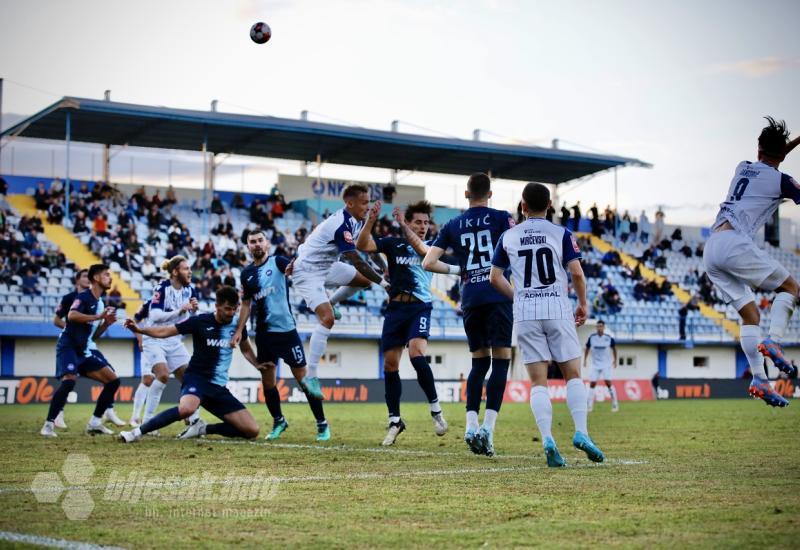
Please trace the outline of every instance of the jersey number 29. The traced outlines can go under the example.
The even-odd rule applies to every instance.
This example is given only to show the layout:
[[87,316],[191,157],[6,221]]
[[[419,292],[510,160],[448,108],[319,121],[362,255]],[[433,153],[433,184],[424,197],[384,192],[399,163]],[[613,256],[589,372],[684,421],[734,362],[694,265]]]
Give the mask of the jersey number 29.
[[462,246],[469,250],[468,261],[467,259],[466,270],[473,270],[491,266],[491,258],[493,250],[491,238],[491,232],[488,230],[482,230],[476,233],[465,233],[461,234],[461,242]]

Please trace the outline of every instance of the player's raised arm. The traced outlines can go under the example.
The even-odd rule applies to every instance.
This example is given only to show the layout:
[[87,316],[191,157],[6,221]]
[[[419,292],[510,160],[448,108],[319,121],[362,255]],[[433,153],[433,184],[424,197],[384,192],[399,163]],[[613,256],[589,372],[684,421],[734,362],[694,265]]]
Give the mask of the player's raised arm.
[[127,319],[124,324],[125,328],[136,334],[140,334],[155,338],[168,338],[180,334],[176,326],[177,325],[172,325],[156,327],[147,327],[143,328],[138,326],[132,319]]
[[372,231],[381,209],[381,201],[376,201],[369,212],[363,227],[360,232],[356,242],[356,248],[361,251],[369,253],[377,252],[377,246],[375,241],[372,236]]
[[572,277],[572,281],[578,300],[578,306],[575,313],[575,321],[577,326],[583,325],[586,320],[588,309],[586,293],[586,280],[579,258],[568,263],[569,271]]

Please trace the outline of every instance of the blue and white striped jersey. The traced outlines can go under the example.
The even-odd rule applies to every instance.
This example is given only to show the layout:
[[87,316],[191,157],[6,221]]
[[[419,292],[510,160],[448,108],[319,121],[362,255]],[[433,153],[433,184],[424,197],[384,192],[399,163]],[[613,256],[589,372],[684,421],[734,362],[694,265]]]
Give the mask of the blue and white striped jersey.
[[580,250],[571,232],[564,227],[552,223],[542,218],[531,218],[506,231],[501,237],[494,254],[492,265],[504,269],[511,269],[511,281],[515,289],[514,306],[514,322],[538,320],[574,319],[574,312],[568,296],[568,275],[566,269],[568,262],[581,259]]

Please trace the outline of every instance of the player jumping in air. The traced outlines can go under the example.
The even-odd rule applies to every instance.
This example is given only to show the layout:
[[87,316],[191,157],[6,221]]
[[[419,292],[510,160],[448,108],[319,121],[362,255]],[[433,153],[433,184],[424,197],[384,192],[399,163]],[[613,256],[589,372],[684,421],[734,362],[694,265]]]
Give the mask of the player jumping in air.
[[375,240],[371,234],[380,212],[380,202],[374,205],[357,240],[357,249],[369,253],[381,252],[388,258],[388,271],[390,283],[389,304],[385,315],[381,340],[381,346],[384,357],[385,396],[389,414],[389,425],[387,434],[382,444],[386,446],[394,444],[398,435],[407,427],[400,416],[400,399],[402,392],[402,385],[399,373],[399,365],[404,347],[408,347],[410,361],[417,374],[417,380],[428,400],[436,434],[442,436],[446,434],[448,427],[443,415],[435,386],[433,373],[426,358],[427,340],[429,336],[432,306],[431,275],[421,267],[421,261],[429,249],[424,240],[430,225],[432,209],[430,203],[422,201],[408,206],[404,218],[398,209],[394,209],[394,217],[403,230],[405,237],[388,237]]
[[[149,324],[154,327],[173,326],[195,314],[199,305],[197,292],[191,284],[191,270],[188,262],[183,256],[176,256],[164,261],[161,267],[169,276],[156,287],[150,302],[148,317]],[[190,358],[182,340],[182,336],[179,334],[163,340],[149,339],[143,342],[144,364],[150,367],[154,378],[148,390],[143,421],[145,422],[154,416],[164,390],[171,374],[181,380]],[[189,421],[194,421],[200,416],[193,416]]]
[[[794,310],[800,287],[785,268],[754,243],[754,236],[771,217],[785,198],[800,205],[800,184],[788,175],[780,172],[778,168],[788,153],[800,143],[800,137],[788,142],[789,132],[784,122],[778,122],[767,116],[768,124],[758,137],[758,162],[742,161],[737,166],[727,194],[712,227],[712,233],[705,245],[703,259],[709,277],[725,301],[736,309],[741,317],[740,344],[748,362],[753,377],[748,392],[751,396],[760,398],[771,406],[784,407],[790,403],[771,389],[763,364],[762,355],[771,359],[779,370],[791,375],[796,371],[783,356],[781,342]],[[752,288],[776,292],[771,309],[771,319],[768,338],[761,342],[760,317]]]
[[[131,332],[144,334],[154,338],[172,338],[179,335],[191,334],[193,338],[193,353],[183,377],[179,405],[163,411],[132,431],[122,431],[119,438],[124,442],[130,443],[140,439],[142,435],[158,430],[182,419],[186,419],[195,414],[201,405],[223,422],[207,425],[201,418],[191,424],[178,438],[185,439],[215,434],[230,437],[252,439],[258,436],[259,426],[245,406],[233,396],[226,386],[233,353],[230,342],[238,323],[239,294],[233,287],[221,286],[216,291],[216,312],[192,316],[176,325],[141,328],[131,319],[126,320],[125,325]],[[243,328],[240,350],[247,360],[257,368],[259,364]]]
[[54,421],[59,412],[63,410],[69,394],[74,388],[78,374],[93,379],[103,384],[103,388],[97,399],[95,410],[86,428],[87,434],[113,434],[114,432],[103,425],[102,421],[107,409],[112,405],[120,382],[114,370],[97,347],[95,342],[116,320],[115,308],[105,308],[102,296],[111,286],[111,276],[108,266],[101,264],[94,264],[88,269],[89,288],[77,294],[69,309],[65,327],[59,337],[56,348],[57,377],[62,381],[59,387],[53,395],[46,420],[39,434],[48,437],[57,437],[54,428]]
[[290,367],[293,375],[308,398],[309,405],[317,423],[317,441],[328,441],[332,435],[324,413],[321,394],[311,395],[307,387],[307,372],[304,348],[296,329],[295,320],[291,310],[286,277],[290,261],[284,256],[268,256],[270,244],[263,230],[258,229],[247,234],[246,242],[254,262],[242,270],[240,278],[243,291],[243,296],[237,331],[237,335],[242,333],[253,306],[256,324],[255,337],[257,354],[266,404],[273,421],[273,430],[266,436],[266,440],[277,440],[289,425],[282,413],[280,393],[276,385],[276,364],[280,358]]
[[[459,262],[463,283],[462,298],[463,322],[472,358],[472,366],[467,381],[466,394],[466,429],[464,440],[475,454],[494,455],[493,434],[497,416],[503,400],[511,355],[512,317],[512,300],[498,292],[489,283],[492,255],[501,234],[515,224],[508,212],[488,208],[488,202],[492,195],[490,178],[486,174],[476,173],[469,177],[465,194],[470,206],[464,213],[445,224],[424,259],[422,267],[432,272],[446,249],[452,249]],[[491,366],[491,370],[486,389],[486,410],[483,425],[479,427],[478,418],[484,380]]]
[[618,356],[614,338],[605,333],[605,321],[599,320],[596,325],[596,332],[590,335],[586,344],[583,363],[586,364],[591,352],[590,388],[588,398],[588,411],[592,411],[595,398],[595,388],[599,379],[604,381],[610,394],[612,403],[611,409],[613,413],[619,411],[619,405],[616,390],[612,384],[612,368],[616,368]]
[[[530,397],[531,408],[541,433],[547,464],[551,467],[565,466],[565,462],[558,450],[551,431],[553,411],[547,387],[547,369],[551,359],[556,361],[566,380],[566,399],[575,427],[573,445],[586,453],[589,459],[595,462],[602,462],[605,456],[589,437],[587,429],[587,397],[580,370],[581,353],[576,328],[585,322],[587,311],[586,284],[580,261],[580,249],[569,230],[546,220],[545,216],[551,204],[549,190],[542,184],[530,183],[524,188],[522,207],[526,220],[503,234],[497,246],[492,263],[491,284],[506,297],[513,300],[518,342],[532,385]],[[568,295],[568,269],[579,302],[574,314]],[[503,272],[511,268],[513,287],[505,277]]]
[[[355,242],[369,207],[369,195],[367,187],[353,183],[343,191],[344,208],[337,211],[317,226],[298,249],[298,256],[294,263],[292,277],[294,286],[310,310],[314,311],[319,323],[314,329],[309,342],[307,390],[313,395],[321,395],[318,376],[318,366],[327,346],[327,341],[335,322],[333,305],[351,296],[361,289],[368,287],[373,283],[388,286],[360,255],[355,246]],[[325,287],[340,287],[329,299]],[[349,263],[339,261],[340,256]]]

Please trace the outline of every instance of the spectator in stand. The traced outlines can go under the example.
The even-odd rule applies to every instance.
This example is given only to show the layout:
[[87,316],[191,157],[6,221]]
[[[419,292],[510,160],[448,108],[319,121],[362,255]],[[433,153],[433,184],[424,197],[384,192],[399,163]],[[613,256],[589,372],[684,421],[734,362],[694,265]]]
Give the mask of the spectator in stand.
[[39,282],[38,277],[31,268],[28,268],[22,278],[22,290],[23,294],[28,295],[41,295],[41,291]]
[[151,205],[147,216],[147,220],[148,228],[157,230],[161,230],[165,224],[164,218],[157,205]]
[[667,297],[673,295],[671,284],[667,279],[663,279],[659,287],[659,295],[662,297]]
[[702,243],[698,243],[697,247],[696,247],[694,252],[695,256],[701,258],[703,257],[704,249],[704,244]]
[[565,227],[566,227],[568,223],[570,218],[570,214],[569,211],[566,206],[562,204],[560,211],[561,215],[560,224]]
[[4,178],[0,177],[0,195],[4,196],[7,195],[8,189],[8,184],[6,180]]
[[49,192],[50,197],[56,199],[60,199],[64,192],[64,188],[62,183],[58,178],[52,180],[50,185]]
[[151,206],[155,206],[160,207],[162,203],[160,195],[160,190],[156,189],[150,201]]
[[59,225],[61,225],[63,221],[64,215],[64,211],[59,200],[51,200],[47,210],[47,217],[48,223]]
[[216,214],[221,216],[226,214],[225,208],[220,198],[219,194],[215,193],[211,202],[210,209],[211,213]]
[[552,205],[553,204],[550,204],[546,212],[546,217],[547,221],[553,223],[554,217],[556,212]]
[[683,285],[687,287],[691,287],[697,284],[699,280],[699,273],[697,269],[690,269],[686,274],[683,279]]
[[765,296],[767,295],[762,295],[758,305],[761,311],[766,311],[769,309],[770,305],[770,300]]
[[172,185],[170,184],[167,189],[164,201],[162,202],[162,206],[167,207],[178,203],[176,193]]
[[607,283],[602,294],[602,299],[606,306],[606,311],[610,314],[616,314],[620,312],[623,304],[619,292],[611,283]]
[[671,236],[671,240],[674,241],[681,241],[683,240],[681,228],[677,227],[673,232]]
[[101,214],[94,218],[93,227],[93,231],[97,237],[104,238],[109,236],[108,231],[108,223],[105,214]]
[[695,295],[685,304],[679,309],[679,340],[686,340],[686,323],[689,311],[699,311],[699,298]]
[[274,201],[272,206],[271,213],[273,218],[283,218],[285,206],[282,200],[279,199]]
[[627,240],[631,232],[631,224],[629,215],[626,210],[619,224],[619,233],[620,239],[624,244]]
[[610,266],[620,266],[622,263],[621,257],[617,251],[613,249],[611,249],[603,255],[601,262],[605,265]]
[[593,203],[590,209],[590,219],[593,220],[598,220],[599,218],[599,210],[596,203],[597,202]]
[[616,216],[613,210],[611,210],[610,205],[607,205],[604,214],[604,233],[611,235],[616,236]]
[[33,195],[35,202],[36,209],[40,211],[46,211],[48,207],[48,203],[50,197],[45,187],[44,182],[38,182],[37,187]]
[[639,279],[634,286],[632,291],[635,300],[640,301],[646,301],[646,291],[645,284]]
[[640,239],[643,244],[648,242],[650,234],[651,229],[651,225],[645,211],[643,210],[639,218],[639,232]]
[[231,203],[231,209],[248,209],[241,194],[236,192],[233,196]]
[[575,205],[571,208],[572,212],[572,216],[574,227],[574,231],[579,231],[579,226],[582,215],[580,207],[580,201],[577,201]]
[[232,238],[234,234],[233,230],[233,226],[229,220],[224,216],[220,216],[219,222],[215,228],[210,232],[214,235],[226,235]]
[[656,213],[655,217],[654,230],[654,242],[659,243],[664,239],[665,223],[665,216],[664,212],[659,209]]
[[153,280],[154,277],[158,271],[151,257],[147,255],[144,259],[139,271],[145,280],[149,281]]

